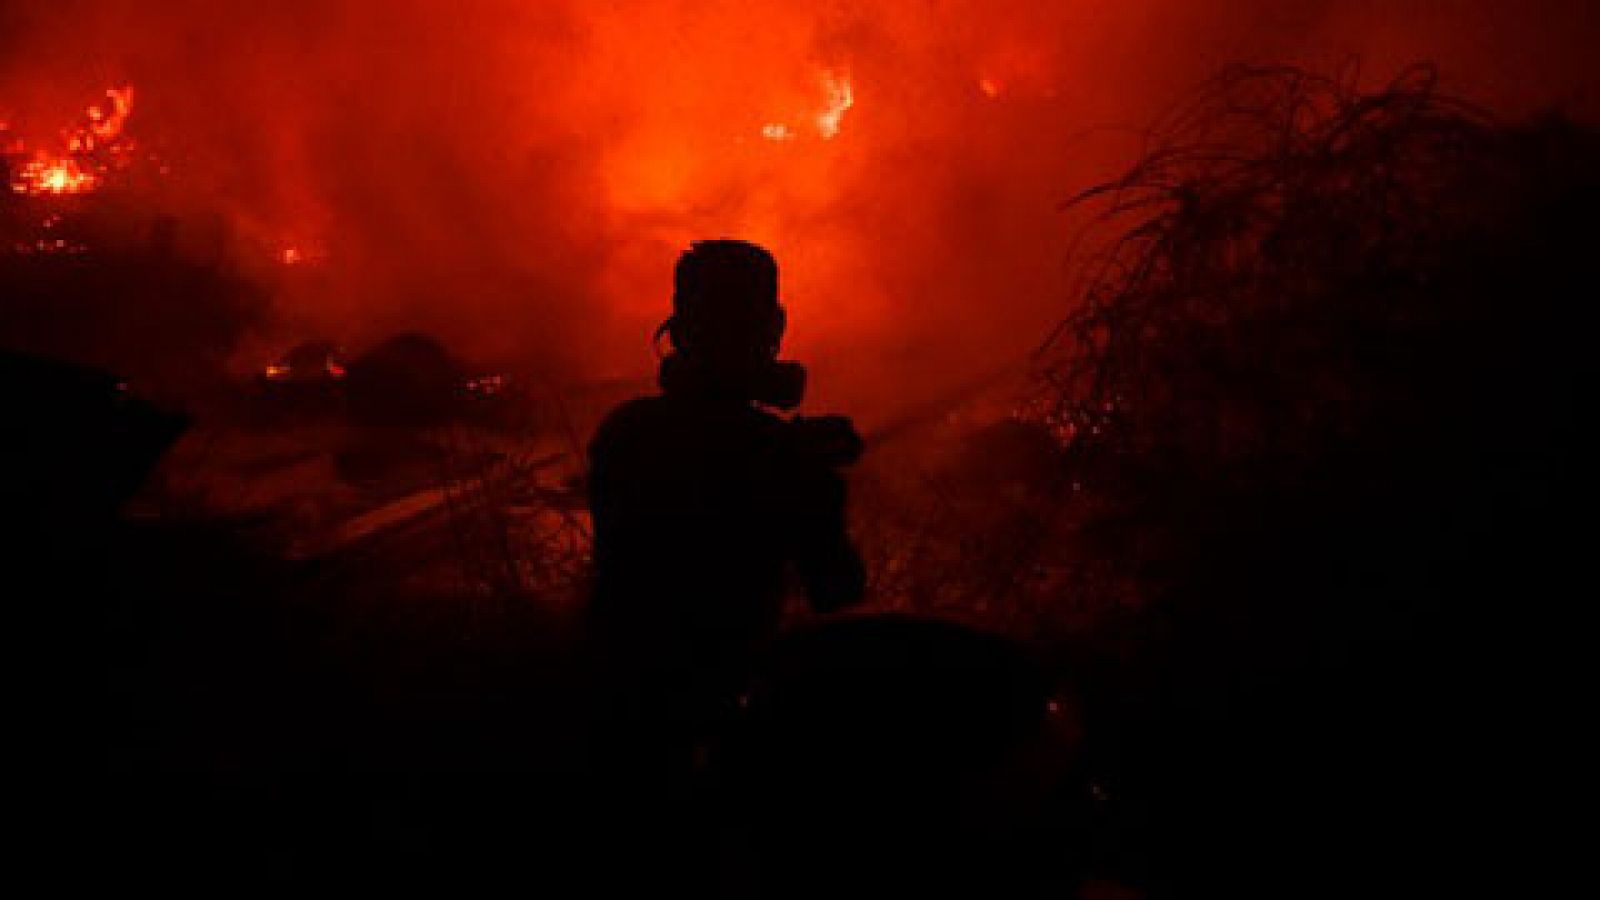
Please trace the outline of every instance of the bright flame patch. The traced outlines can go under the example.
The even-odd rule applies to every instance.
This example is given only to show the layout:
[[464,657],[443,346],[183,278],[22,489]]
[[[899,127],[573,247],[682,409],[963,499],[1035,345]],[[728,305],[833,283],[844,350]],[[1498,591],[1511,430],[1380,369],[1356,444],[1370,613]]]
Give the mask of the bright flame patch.
[[[855,96],[852,81],[847,73],[827,69],[820,75],[820,82],[823,93],[823,101],[820,109],[809,115],[809,121],[818,136],[829,141],[840,133],[844,116],[855,105]],[[761,135],[766,140],[774,142],[787,142],[796,140],[799,136],[797,129],[785,122],[771,122],[762,126]]]
[[829,71],[824,73],[822,81],[827,97],[827,101],[823,111],[814,118],[818,132],[825,139],[831,139],[839,133],[844,116],[854,105],[855,100],[852,84],[848,74]]
[[133,143],[124,133],[125,126],[132,113],[134,94],[131,86],[106,90],[107,105],[92,105],[86,109],[80,122],[62,131],[62,153],[39,148],[30,153],[25,142],[18,140],[10,150],[16,154],[31,157],[16,170],[10,186],[13,192],[26,195],[70,195],[87,193],[99,187],[110,172],[125,167],[131,158]]

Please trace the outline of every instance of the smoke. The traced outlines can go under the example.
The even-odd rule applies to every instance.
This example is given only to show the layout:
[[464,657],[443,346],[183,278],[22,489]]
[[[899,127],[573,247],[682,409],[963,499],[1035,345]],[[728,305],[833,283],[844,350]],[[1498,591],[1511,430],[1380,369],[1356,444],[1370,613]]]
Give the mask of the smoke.
[[406,327],[432,331],[475,358],[574,380],[649,372],[648,333],[665,313],[673,257],[694,237],[741,236],[767,243],[779,256],[792,323],[790,352],[812,363],[819,399],[886,416],[1021,360],[1066,304],[1071,226],[1058,202],[1131,158],[1142,125],[1226,62],[1298,62],[1329,70],[1360,58],[1366,80],[1381,81],[1416,59],[1436,60],[1450,86],[1515,115],[1557,105],[1592,115],[1598,102],[1586,55],[1600,33],[1600,15],[1584,0],[1431,4],[1418,0],[1249,0],[1245,2],[980,0],[860,3],[729,0],[227,2],[215,0],[63,0],[46,5],[0,4],[0,110],[22,122],[59,119],[115,83],[135,84],[140,102],[130,129],[171,159],[171,184],[193,210],[214,209],[228,221],[240,252],[289,253],[301,263],[277,282],[275,335],[327,335],[359,346]]

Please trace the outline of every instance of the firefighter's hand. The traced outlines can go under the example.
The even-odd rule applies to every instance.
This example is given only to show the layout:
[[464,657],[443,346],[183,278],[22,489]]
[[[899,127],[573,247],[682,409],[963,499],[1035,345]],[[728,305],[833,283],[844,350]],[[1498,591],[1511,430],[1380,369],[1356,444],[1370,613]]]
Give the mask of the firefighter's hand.
[[862,439],[849,418],[841,415],[828,415],[816,417],[795,417],[792,421],[797,436],[803,448],[808,452],[820,458],[829,466],[844,466],[857,462],[865,449]]

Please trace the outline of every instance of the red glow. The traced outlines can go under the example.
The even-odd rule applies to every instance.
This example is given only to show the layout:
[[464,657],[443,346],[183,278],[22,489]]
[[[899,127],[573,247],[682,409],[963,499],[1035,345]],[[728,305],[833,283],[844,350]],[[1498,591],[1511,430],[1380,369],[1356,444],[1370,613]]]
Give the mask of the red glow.
[[12,191],[66,210],[110,194],[125,202],[126,161],[150,159],[129,134],[170,158],[181,177],[158,181],[177,201],[180,235],[192,239],[212,218],[241,245],[224,251],[272,273],[272,309],[306,334],[338,334],[361,344],[405,328],[427,331],[485,362],[544,366],[574,378],[635,376],[652,366],[646,338],[665,312],[672,259],[692,239],[734,235],[767,244],[779,257],[792,326],[786,351],[813,364],[818,402],[917,406],[1025,355],[1059,315],[1073,283],[1067,252],[1077,223],[1060,214],[1059,201],[1120,169],[1140,150],[1137,132],[1229,62],[1272,60],[1325,68],[1329,59],[1362,58],[1362,80],[1379,84],[1416,59],[1431,59],[1461,92],[1509,114],[1595,96],[1590,32],[1551,0],[1531,0],[1538,13],[1465,0],[1473,15],[1354,0],[1309,14],[1310,0],[1247,0],[1235,5],[1164,0],[942,0],[938,3],[802,3],[797,0],[631,0],[622,4],[481,0],[469,16],[442,2],[391,5],[381,16],[350,0],[317,3],[314,41],[296,4],[81,2],[68,14],[36,16],[7,38],[0,71],[0,143]]
[[467,381],[466,386],[469,391],[484,396],[492,396],[498,394],[504,389],[506,381],[504,376],[496,374],[473,378]]
[[123,131],[132,112],[134,92],[130,86],[104,92],[110,107],[91,105],[85,110],[81,121],[61,132],[58,150],[47,146],[30,149],[27,142],[18,137],[6,153],[26,157],[14,175],[10,188],[17,193],[27,195],[70,195],[87,193],[99,188],[110,173],[127,165],[134,147]]
[[29,162],[21,169],[13,186],[14,191],[27,194],[73,194],[84,193],[94,189],[99,183],[99,178],[94,172],[86,170],[74,159],[69,157],[61,159],[40,159]]
[[[818,83],[821,96],[815,110],[803,114],[794,121],[804,122],[807,130],[826,140],[834,139],[839,133],[845,116],[855,104],[854,88],[848,74],[825,69],[818,75]],[[761,134],[764,139],[776,142],[794,141],[801,136],[801,129],[788,120],[770,122],[761,126]]]
[[824,139],[831,139],[839,134],[845,114],[855,105],[855,96],[849,75],[830,71],[823,74],[822,82],[827,98],[825,106],[815,117],[816,126],[819,133]]

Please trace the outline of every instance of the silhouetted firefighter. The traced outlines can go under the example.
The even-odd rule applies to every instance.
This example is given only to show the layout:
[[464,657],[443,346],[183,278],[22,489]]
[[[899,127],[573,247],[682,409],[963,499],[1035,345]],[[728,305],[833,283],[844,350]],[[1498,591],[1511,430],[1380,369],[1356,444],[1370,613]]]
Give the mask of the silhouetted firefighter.
[[863,566],[845,531],[845,486],[838,469],[860,455],[860,440],[845,417],[785,418],[772,410],[793,410],[803,394],[805,374],[800,364],[777,359],[787,315],[778,301],[777,263],[765,249],[739,240],[699,241],[677,261],[672,315],[657,334],[670,337],[672,352],[660,363],[660,394],[626,401],[604,421],[590,447],[590,490],[595,529],[596,584],[590,611],[591,629],[608,688],[606,706],[629,734],[616,736],[634,752],[641,741],[664,750],[687,750],[691,739],[732,702],[749,659],[777,631],[787,585],[797,576],[813,608],[829,612],[858,601],[864,584]]

